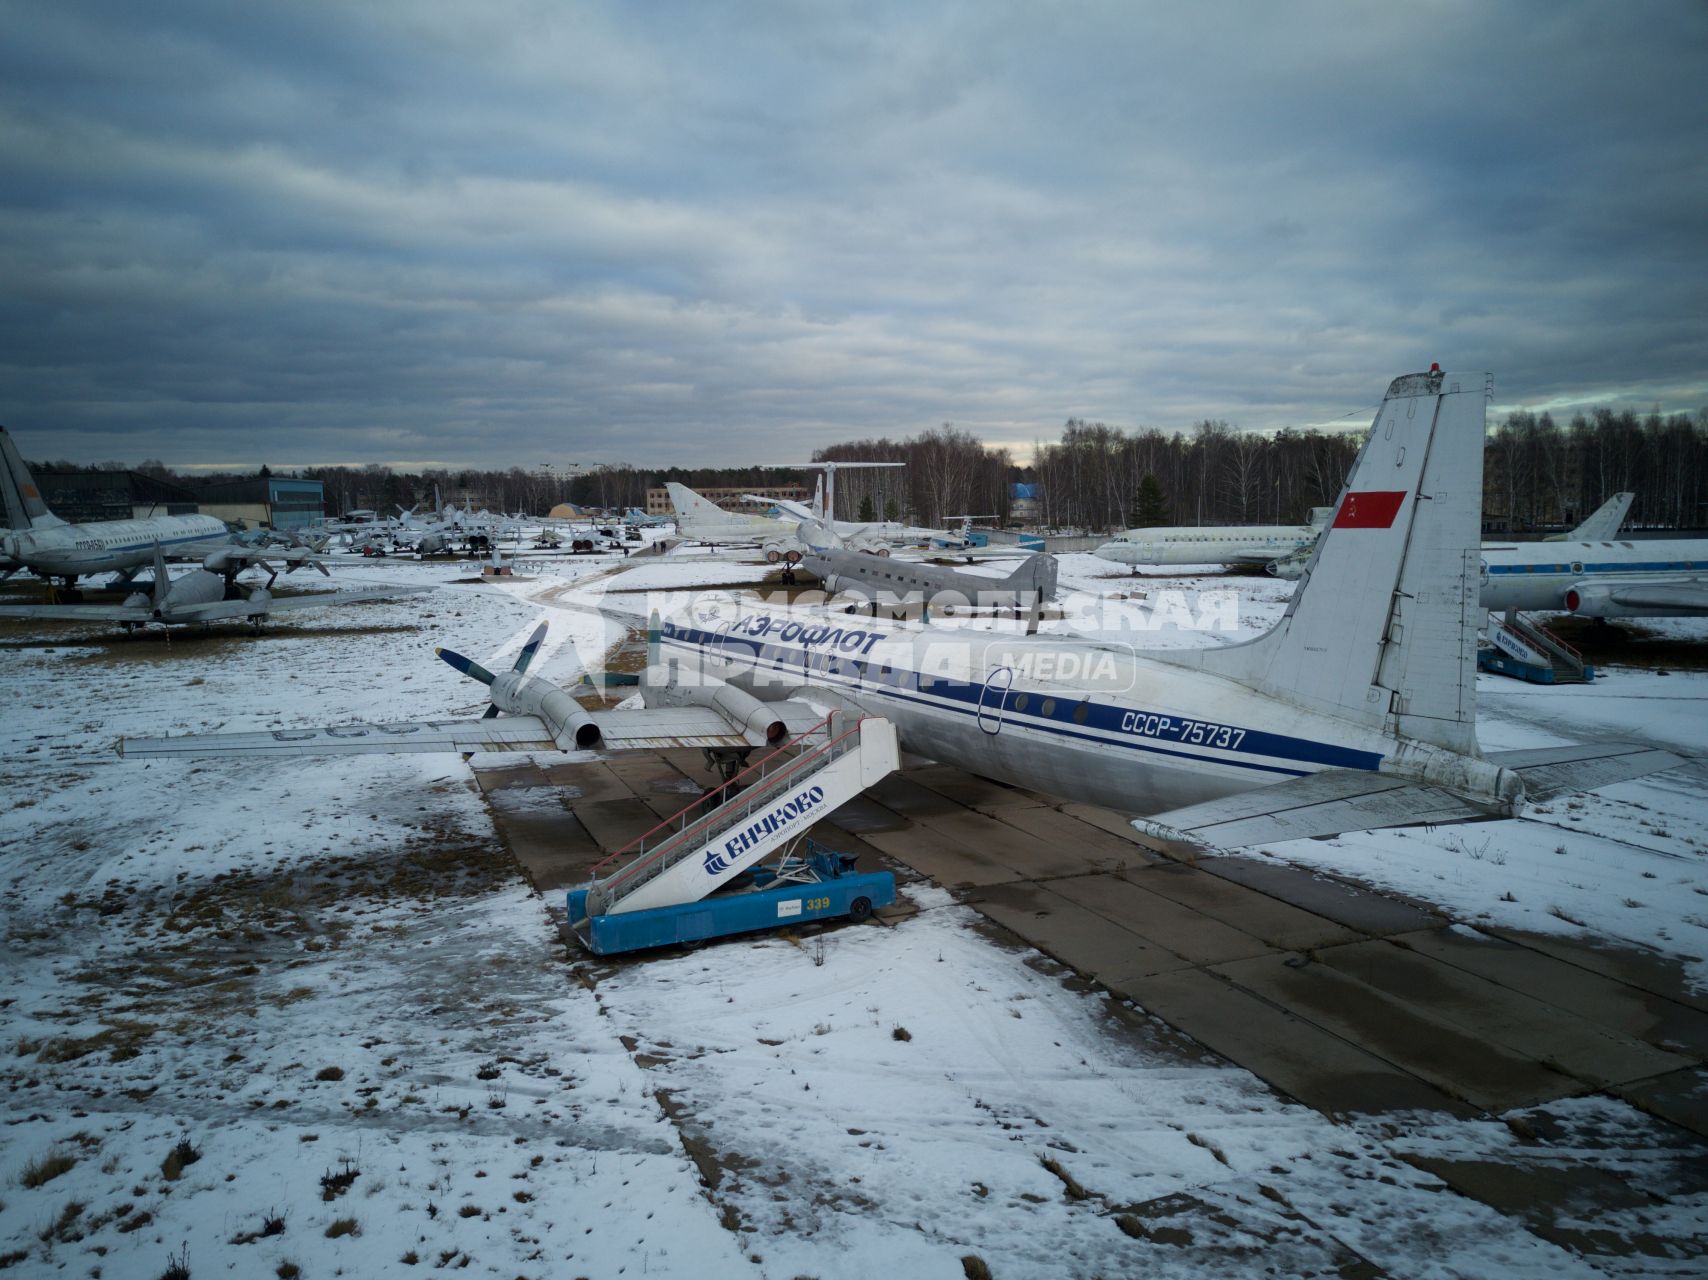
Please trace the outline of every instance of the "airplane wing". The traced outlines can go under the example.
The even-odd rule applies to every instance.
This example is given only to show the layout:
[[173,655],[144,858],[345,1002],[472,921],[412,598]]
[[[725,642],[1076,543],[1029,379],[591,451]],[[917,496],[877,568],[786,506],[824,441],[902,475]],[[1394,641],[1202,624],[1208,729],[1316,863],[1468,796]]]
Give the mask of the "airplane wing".
[[[120,739],[118,752],[125,757],[179,757],[446,752],[511,752],[559,750],[548,727],[536,716],[498,716],[468,721],[434,721],[296,728],[257,732]],[[684,747],[757,746],[712,708],[691,706],[590,711],[602,734],[601,748],[611,751],[650,750]],[[791,735],[820,724],[823,716],[804,703],[789,701],[775,705]]]
[[[1481,820],[1504,815],[1446,790],[1381,773],[1355,770],[1330,770],[1156,815],[1138,824],[1140,830],[1157,837],[1210,847],[1225,848],[1391,827]],[[1487,753],[1488,762],[1516,771],[1524,781],[1527,800],[1540,800],[1564,792],[1590,789],[1681,766],[1686,760],[1668,752],[1626,744],[1603,744]]]
[[83,604],[45,605],[0,605],[0,619],[15,619],[34,618],[85,621],[89,620],[146,623],[152,619],[151,608],[118,605]]
[[377,724],[358,723],[333,727],[297,728],[233,734],[195,734],[158,738],[126,738],[119,740],[119,755],[130,757],[191,757],[278,754],[291,755],[556,750],[552,735],[540,718],[531,716],[504,716],[466,721],[436,721]]
[[230,618],[243,618],[289,610],[343,605],[429,593],[434,587],[397,587],[314,593],[272,598],[264,603],[243,599],[219,601],[174,608],[168,622],[204,622]]

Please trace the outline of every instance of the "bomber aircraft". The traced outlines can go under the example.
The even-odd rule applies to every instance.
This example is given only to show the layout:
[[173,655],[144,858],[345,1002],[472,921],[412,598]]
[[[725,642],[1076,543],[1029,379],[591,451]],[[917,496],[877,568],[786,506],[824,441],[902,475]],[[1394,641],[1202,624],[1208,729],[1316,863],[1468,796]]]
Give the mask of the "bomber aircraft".
[[1483,754],[1476,737],[1476,608],[1486,377],[1443,374],[1438,368],[1393,380],[1299,588],[1279,623],[1257,639],[1214,649],[1144,651],[1065,638],[1007,636],[847,622],[780,611],[721,621],[674,619],[654,627],[642,711],[589,711],[555,682],[525,675],[543,623],[513,671],[499,676],[448,650],[440,656],[492,689],[488,718],[130,740],[120,744],[125,755],[590,749],[735,734],[775,742],[823,706],[890,720],[904,749],[1001,780],[1147,817],[1153,834],[1225,847],[1378,827],[1517,815],[1527,797],[1634,778],[1682,763],[1669,753],[1618,743]]

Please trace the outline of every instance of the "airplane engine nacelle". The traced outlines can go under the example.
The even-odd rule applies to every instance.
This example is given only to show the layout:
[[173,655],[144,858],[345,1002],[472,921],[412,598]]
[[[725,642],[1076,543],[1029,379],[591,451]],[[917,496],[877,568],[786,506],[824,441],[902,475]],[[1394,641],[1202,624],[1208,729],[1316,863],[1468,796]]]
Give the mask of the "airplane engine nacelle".
[[126,597],[122,605],[127,608],[148,608],[151,603],[150,597],[145,593],[137,592]]
[[1627,616],[1627,611],[1613,600],[1609,591],[1605,588],[1592,586],[1586,587],[1574,586],[1566,592],[1563,598],[1564,607],[1575,615],[1596,618]]
[[198,569],[172,580],[165,596],[165,608],[169,610],[176,607],[216,602],[224,599],[225,589],[224,579],[219,574]]
[[677,703],[712,707],[735,727],[758,734],[768,743],[776,742],[786,734],[786,725],[769,706],[749,693],[702,671],[692,683],[675,683],[670,690],[671,699]]
[[568,693],[551,681],[530,678],[516,671],[500,674],[492,684],[491,700],[500,710],[512,714],[538,716],[553,733],[554,740],[560,749],[589,748],[600,742],[601,731],[587,711]]

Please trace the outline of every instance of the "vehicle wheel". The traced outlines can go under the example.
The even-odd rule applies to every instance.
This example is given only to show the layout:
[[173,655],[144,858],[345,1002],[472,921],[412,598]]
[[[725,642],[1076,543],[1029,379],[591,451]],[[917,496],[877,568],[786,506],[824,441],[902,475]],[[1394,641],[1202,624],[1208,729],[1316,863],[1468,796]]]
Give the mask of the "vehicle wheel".
[[849,905],[848,918],[855,923],[860,923],[870,918],[872,911],[872,905],[869,899],[864,897],[858,897]]

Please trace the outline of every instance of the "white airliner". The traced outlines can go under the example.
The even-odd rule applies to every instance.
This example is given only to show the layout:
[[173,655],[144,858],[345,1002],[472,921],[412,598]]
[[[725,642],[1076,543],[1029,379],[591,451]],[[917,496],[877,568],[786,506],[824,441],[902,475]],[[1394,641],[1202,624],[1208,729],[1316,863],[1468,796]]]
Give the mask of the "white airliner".
[[1560,610],[1591,618],[1686,617],[1708,615],[1708,539],[1610,540],[1485,544],[1482,549],[1481,605],[1488,610]]
[[267,550],[236,544],[223,520],[207,515],[162,516],[72,525],[51,514],[9,434],[0,426],[0,505],[12,530],[0,538],[0,554],[44,578],[61,580],[67,588],[74,587],[78,577],[108,572],[132,572],[153,562],[156,547],[173,559],[201,559],[206,569],[230,575],[249,565],[278,559],[294,565],[306,563],[327,571],[306,549]]
[[1310,524],[1303,526],[1247,526],[1136,528],[1125,531],[1095,549],[1094,555],[1113,562],[1130,565],[1228,564],[1268,564],[1314,544],[1333,512],[1334,508],[1313,508]]
[[823,614],[757,613],[716,624],[684,618],[655,627],[642,711],[588,711],[554,683],[517,672],[495,675],[456,655],[441,656],[492,688],[493,718],[136,740],[120,744],[126,756],[421,750],[537,750],[632,744],[670,732],[709,732],[718,712],[726,728],[773,740],[796,722],[783,708],[831,706],[890,719],[906,750],[1028,787],[1153,818],[1155,833],[1226,846],[1376,827],[1516,814],[1524,804],[1527,775],[1543,793],[1640,776],[1681,763],[1668,753],[1618,744],[1482,754],[1475,729],[1478,549],[1486,379],[1431,372],[1393,381],[1301,587],[1277,627],[1255,640],[1218,649],[1143,651],[1067,639],[942,632]]

